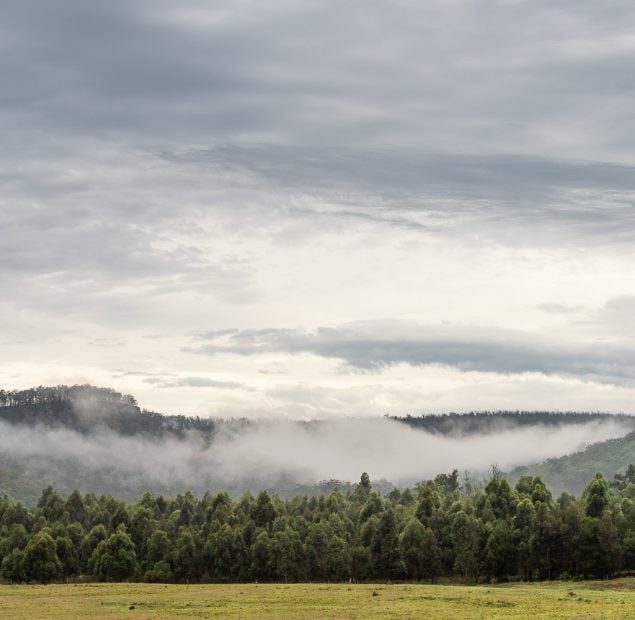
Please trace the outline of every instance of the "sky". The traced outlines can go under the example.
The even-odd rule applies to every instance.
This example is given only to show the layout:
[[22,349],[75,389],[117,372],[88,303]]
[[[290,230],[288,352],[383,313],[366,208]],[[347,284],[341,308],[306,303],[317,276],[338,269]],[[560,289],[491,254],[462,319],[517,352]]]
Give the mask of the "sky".
[[167,413],[227,417],[307,419],[495,409],[635,411],[635,5],[628,1],[555,0],[301,1],[113,0],[109,2],[6,0],[0,8],[0,260],[0,385],[11,390],[47,384],[91,383],[134,394],[142,407]]

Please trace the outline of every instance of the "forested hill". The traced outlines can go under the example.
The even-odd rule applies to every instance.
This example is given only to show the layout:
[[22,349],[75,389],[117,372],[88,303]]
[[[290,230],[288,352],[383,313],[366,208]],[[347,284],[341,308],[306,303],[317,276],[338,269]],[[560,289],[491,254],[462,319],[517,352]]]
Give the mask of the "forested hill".
[[613,420],[635,429],[635,415],[592,412],[517,411],[481,411],[479,412],[435,414],[427,414],[419,416],[391,417],[391,419],[404,423],[414,428],[445,435],[465,435],[494,432],[517,427],[542,426],[558,426],[570,424],[582,424],[593,421],[600,421]]
[[627,465],[635,460],[635,432],[631,432],[627,436],[591,444],[584,450],[557,458],[548,459],[538,464],[517,467],[507,476],[513,483],[523,476],[540,476],[556,495],[564,491],[580,493],[587,481],[598,472],[609,478],[624,471]]
[[16,424],[33,426],[38,424],[53,427],[62,427],[83,433],[89,433],[98,428],[107,428],[121,435],[145,434],[154,436],[171,435],[183,436],[187,431],[194,431],[206,436],[214,433],[214,420],[180,415],[165,415],[151,411],[139,409],[135,397],[107,388],[101,388],[88,385],[77,385],[69,386],[61,385],[52,387],[41,386],[23,390],[0,390],[0,421]]
[[[319,494],[350,485],[349,471],[369,469],[388,488],[393,484],[414,483],[445,470],[460,468],[480,477],[496,460],[495,445],[515,446],[549,437],[553,445],[548,452],[513,450],[512,466],[572,452],[601,439],[625,435],[635,429],[635,417],[592,413],[506,412],[435,415],[418,417],[301,422],[283,421],[212,420],[141,410],[133,396],[88,385],[38,387],[19,391],[0,390],[0,492],[33,503],[42,487],[49,484],[67,493],[76,488],[84,492],[107,493],[132,501],[147,492],[177,494],[187,489],[198,493],[225,490],[236,496],[247,490],[269,489],[286,497],[298,494]],[[528,468],[527,473],[541,473],[555,489],[577,492],[598,471],[610,478],[621,468],[633,462],[635,443],[631,434],[629,442],[606,443],[607,449]],[[442,453],[453,455],[453,462],[442,464]],[[402,448],[409,445],[413,457],[402,457]]]
[[[179,415],[167,415],[139,408],[134,396],[118,392],[112,389],[85,385],[60,385],[51,387],[41,386],[23,390],[0,390],[0,421],[33,426],[38,424],[54,427],[63,427],[83,433],[104,427],[123,435],[145,434],[154,436],[171,435],[183,436],[188,432],[196,432],[211,437],[220,421],[212,419]],[[620,414],[571,412],[527,411],[479,412],[435,414],[389,418],[414,428],[444,435],[467,435],[493,432],[511,428],[541,425],[554,426],[612,419],[635,429],[635,416]],[[246,420],[233,421],[232,425],[249,424]]]

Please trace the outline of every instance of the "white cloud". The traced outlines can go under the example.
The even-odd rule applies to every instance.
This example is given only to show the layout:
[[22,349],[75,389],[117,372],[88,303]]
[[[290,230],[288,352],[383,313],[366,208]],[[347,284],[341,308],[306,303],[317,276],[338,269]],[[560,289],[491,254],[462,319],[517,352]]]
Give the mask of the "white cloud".
[[[416,411],[432,400],[437,408],[533,407],[626,409],[630,396],[632,328],[629,312],[632,287],[635,188],[631,74],[633,62],[632,3],[480,2],[378,3],[268,2],[115,2],[99,4],[67,0],[50,5],[23,0],[7,3],[0,26],[1,78],[0,123],[4,149],[0,156],[0,278],[3,283],[0,378],[7,387],[87,381],[135,392],[147,407],[193,413],[303,416]],[[401,323],[399,351],[325,352],[324,344],[299,347],[300,353],[266,345],[259,356],[202,356],[187,351],[192,333],[219,329],[304,330],[386,319],[386,335]],[[433,326],[426,344],[442,334],[445,345],[434,355],[404,355],[403,350],[423,340],[418,325]],[[360,368],[377,358],[372,381],[341,372],[342,360]],[[395,379],[383,356],[403,370],[403,381]],[[163,376],[161,391],[146,379]]]

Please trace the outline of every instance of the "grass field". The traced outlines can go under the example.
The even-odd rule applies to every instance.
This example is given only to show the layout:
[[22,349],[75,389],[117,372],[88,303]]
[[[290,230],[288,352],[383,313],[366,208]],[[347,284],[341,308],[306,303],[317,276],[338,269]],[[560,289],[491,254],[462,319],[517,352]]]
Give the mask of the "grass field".
[[32,586],[0,586],[0,618],[44,618],[207,618],[231,617],[248,618],[589,618],[635,618],[635,577],[611,581],[490,586],[442,586],[403,584],[387,585],[340,585],[317,584],[305,585],[199,585],[97,584]]

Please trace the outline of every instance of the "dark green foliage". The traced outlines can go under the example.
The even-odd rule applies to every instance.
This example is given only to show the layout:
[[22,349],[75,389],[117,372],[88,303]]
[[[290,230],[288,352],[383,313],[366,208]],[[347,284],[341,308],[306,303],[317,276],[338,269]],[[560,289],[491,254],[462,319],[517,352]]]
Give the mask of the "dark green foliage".
[[179,580],[189,582],[200,578],[202,571],[202,551],[200,542],[189,526],[182,526],[179,530],[175,545],[173,562],[175,575]]
[[434,532],[430,527],[424,530],[421,549],[423,560],[421,575],[424,579],[427,579],[433,582],[442,572],[442,551],[438,543],[437,538]]
[[55,542],[56,552],[61,564],[62,570],[62,577],[67,577],[77,575],[80,567],[79,552],[79,547],[73,544],[70,538],[64,536],[55,538]]
[[409,415],[405,417],[392,417],[390,418],[413,427],[445,435],[463,435],[475,433],[485,433],[498,430],[502,425],[507,428],[533,426],[539,425],[557,427],[568,424],[577,424],[608,419],[617,420],[633,428],[634,421],[632,416],[625,414],[618,415],[603,413],[536,411],[483,411],[479,412],[436,414],[427,414],[416,417]]
[[129,506],[111,497],[73,492],[65,499],[50,487],[41,494],[38,508],[31,511],[8,497],[0,498],[0,577],[7,582],[66,580],[84,574],[103,581],[142,579],[153,582],[330,581],[459,578],[467,581],[585,577],[604,578],[635,569],[635,501],[631,467],[609,484],[600,475],[590,480],[581,499],[565,493],[555,501],[540,477],[522,477],[513,489],[497,472],[481,491],[467,492],[452,473],[418,484],[414,490],[392,490],[387,498],[376,492],[367,475],[345,495],[336,490],[327,496],[300,496],[284,501],[263,491],[255,498],[247,493],[237,502],[226,493],[207,494],[200,500],[189,492],[170,499],[145,494],[138,503]]
[[9,554],[5,556],[0,565],[0,576],[5,580],[11,583],[17,583],[25,581],[26,577],[23,570],[23,566],[24,552],[18,548],[14,548]]
[[433,483],[429,482],[424,485],[419,487],[419,498],[416,509],[416,517],[425,525],[430,525],[436,512],[437,512],[441,504],[441,498],[440,494],[435,487]]
[[[628,464],[632,462],[635,451],[635,432],[631,432],[623,437],[608,440],[592,444],[582,451],[557,458],[549,459],[540,464],[518,467],[509,474],[509,480],[515,481],[522,477],[539,475],[555,496],[564,491],[577,494],[582,493],[586,485],[597,472],[601,472],[607,479],[612,479],[617,473],[622,475]],[[619,419],[626,425],[633,425],[635,421],[635,416],[625,416]]]
[[24,576],[27,581],[34,581],[45,583],[56,580],[61,576],[62,570],[62,565],[57,555],[56,546],[55,541],[47,531],[40,531],[30,539],[25,549],[22,564],[22,569]]
[[80,555],[85,565],[92,555],[98,544],[107,538],[107,531],[103,524],[100,523],[94,526],[86,536],[82,540],[80,548]]
[[635,485],[635,465],[630,464],[625,469],[623,473],[617,472],[614,477],[614,479],[611,483],[611,487],[616,489],[620,491],[625,491],[631,485]]
[[220,581],[231,581],[238,580],[245,572],[243,564],[238,559],[245,556],[245,546],[239,530],[234,530],[228,523],[224,523],[221,527],[209,535],[203,551],[206,570],[213,579]]
[[[23,390],[0,390],[0,419],[13,424],[44,424],[57,427],[63,426],[85,433],[99,426],[105,426],[120,434],[127,435],[143,434],[158,435],[167,434],[181,436],[188,431],[195,431],[207,436],[214,433],[214,420],[177,415],[167,416],[154,412],[139,409],[134,396],[123,394],[108,388],[101,388],[88,385],[76,385],[70,386],[60,385],[49,387],[41,386]],[[98,415],[81,415],[81,409],[98,412]]]
[[467,513],[463,510],[461,510],[452,517],[451,532],[451,537],[455,559],[454,565],[454,569],[463,576],[466,580],[475,580],[479,573],[479,554],[483,529],[482,524],[473,516]]
[[150,568],[160,561],[169,560],[171,556],[172,544],[167,533],[164,530],[156,529],[144,541],[143,546],[145,549],[144,563]]
[[458,470],[454,469],[450,474],[440,474],[435,477],[434,482],[436,486],[440,489],[440,491],[446,495],[455,491],[459,489]]
[[133,576],[136,565],[136,556],[134,544],[122,526],[107,538],[99,543],[91,556],[89,564],[93,574],[101,581],[123,581]]
[[170,583],[175,579],[170,565],[167,561],[162,560],[157,562],[153,566],[153,568],[145,573],[145,581],[152,583]]
[[364,522],[368,520],[371,516],[376,515],[381,513],[383,509],[383,502],[380,496],[376,493],[372,492],[363,506],[360,512],[359,517],[359,522]]
[[251,517],[256,525],[259,527],[266,527],[273,521],[276,516],[276,511],[269,495],[266,491],[262,491],[258,496],[255,503],[252,508],[251,513]]
[[375,577],[380,579],[382,578],[395,579],[399,577],[403,574],[403,565],[400,554],[398,540],[398,531],[396,519],[393,510],[390,508],[382,513],[372,538],[370,546],[371,564],[372,571]]
[[596,476],[587,486],[583,495],[586,506],[586,514],[591,517],[600,517],[608,505],[608,485],[601,474],[596,474]]
[[251,578],[257,581],[263,581],[272,578],[273,574],[271,567],[271,542],[268,533],[264,530],[259,533],[251,547],[250,553],[252,560],[249,573]]
[[484,551],[484,563],[483,567],[486,574],[499,580],[505,580],[516,573],[517,563],[517,550],[514,539],[513,532],[508,522],[504,520],[498,520],[487,527],[487,539]]
[[428,558],[424,555],[424,535],[425,529],[419,520],[411,517],[400,537],[400,549],[404,564],[404,568],[408,577],[418,580],[423,576]]

